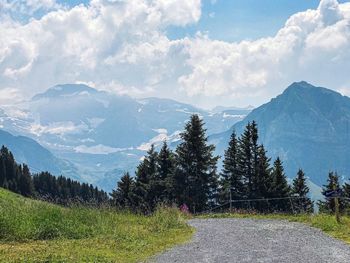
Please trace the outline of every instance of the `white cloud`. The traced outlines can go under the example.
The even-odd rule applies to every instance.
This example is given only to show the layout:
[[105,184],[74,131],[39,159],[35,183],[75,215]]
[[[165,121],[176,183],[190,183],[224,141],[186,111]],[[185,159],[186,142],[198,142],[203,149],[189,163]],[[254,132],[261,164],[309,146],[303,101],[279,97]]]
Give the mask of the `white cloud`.
[[9,87],[1,89],[0,90],[0,105],[10,105],[14,103],[19,102],[23,100],[23,96],[21,94],[20,90],[14,88],[10,88]]
[[80,5],[70,9],[62,9],[50,12],[38,20],[31,20],[27,23],[22,24],[10,19],[0,21],[0,80],[1,86],[12,84],[22,89],[24,93],[31,95],[35,92],[40,91],[58,83],[92,82],[100,86],[115,86],[113,83],[120,83],[119,87],[132,87],[135,93],[142,93],[141,89],[145,87],[147,92],[152,91],[152,87],[169,74],[173,74],[173,58],[178,56],[178,52],[182,48],[177,45],[177,41],[170,41],[165,35],[165,28],[169,25],[184,25],[197,22],[200,17],[200,0],[168,1],[157,0],[151,1],[145,0],[112,1],[102,0],[92,0],[88,6]]
[[[28,96],[59,83],[73,83],[77,82],[92,83],[98,88],[132,96],[171,96],[207,107],[214,106],[218,101],[228,104],[239,104],[260,103],[277,94],[293,81],[306,80],[316,84],[343,90],[350,86],[347,71],[350,67],[350,3],[339,4],[334,0],[322,0],[318,8],[292,15],[275,36],[259,39],[255,41],[227,42],[214,40],[199,32],[194,37],[172,40],[167,37],[166,32],[168,26],[183,26],[199,22],[201,14],[201,0],[92,0],[90,4],[77,6],[69,9],[65,7],[58,8],[53,0],[18,1],[27,6],[32,6],[33,10],[46,8],[49,12],[38,20],[32,19],[25,23],[20,23],[12,19],[0,19],[0,87],[10,87],[21,90],[21,95]],[[13,5],[9,6],[10,1],[0,0],[7,9],[21,8]]]
[[323,0],[317,10],[310,10],[296,14],[289,18],[284,27],[273,37],[259,39],[255,41],[244,41],[237,43],[230,43],[208,39],[206,35],[199,34],[194,40],[189,42],[187,47],[190,57],[187,63],[191,68],[191,72],[180,77],[179,83],[189,95],[205,94],[207,96],[223,96],[227,95],[236,98],[254,96],[266,99],[279,92],[292,82],[304,79],[311,82],[335,88],[349,82],[347,71],[350,67],[350,3],[340,5],[334,0]]

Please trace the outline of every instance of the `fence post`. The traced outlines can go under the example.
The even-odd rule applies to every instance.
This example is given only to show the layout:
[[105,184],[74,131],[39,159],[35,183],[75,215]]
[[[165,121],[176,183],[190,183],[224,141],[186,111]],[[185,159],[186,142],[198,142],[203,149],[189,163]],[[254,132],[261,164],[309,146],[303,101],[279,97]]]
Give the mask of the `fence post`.
[[[337,223],[340,223],[340,219],[339,204],[338,194],[336,194],[334,198],[335,212],[336,219]],[[337,191],[336,185],[334,183],[333,186],[333,191]]]

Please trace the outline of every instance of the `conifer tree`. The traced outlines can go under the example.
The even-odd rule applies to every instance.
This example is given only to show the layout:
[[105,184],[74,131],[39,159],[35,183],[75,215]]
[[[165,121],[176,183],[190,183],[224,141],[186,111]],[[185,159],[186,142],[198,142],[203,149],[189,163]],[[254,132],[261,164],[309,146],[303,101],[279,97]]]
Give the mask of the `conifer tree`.
[[[267,157],[266,151],[263,145],[260,145],[258,148],[257,169],[255,181],[256,187],[256,196],[259,198],[269,198],[273,196],[273,177],[271,173],[272,169],[270,167],[270,158]],[[260,201],[261,202],[257,202],[256,207],[257,210],[265,212],[269,210],[269,203],[267,200],[266,202]]]
[[151,145],[151,147],[148,151],[146,156],[137,168],[136,172],[136,176],[135,187],[133,193],[133,201],[137,206],[139,210],[145,213],[148,213],[152,211],[154,207],[155,195],[150,191],[151,185],[155,182],[156,178],[157,166],[156,168],[157,162],[157,153],[155,150],[154,145]]
[[[326,192],[331,191],[333,191],[341,188],[339,181],[339,177],[337,173],[335,172],[329,172],[328,178],[327,180],[327,184],[323,186],[322,193],[325,197],[325,201],[318,201],[318,204],[320,212],[329,213],[334,213],[335,211],[335,199],[333,198],[327,198],[326,196]],[[339,199],[339,208],[340,212],[343,212],[345,207],[344,200],[340,198]]]
[[156,191],[160,201],[170,204],[175,202],[175,191],[174,186],[175,188],[174,175],[174,157],[172,152],[167,145],[166,141],[164,141],[161,149],[158,155],[157,170],[159,182],[158,182]]
[[[243,187],[242,174],[239,170],[238,157],[238,141],[235,132],[233,131],[230,139],[228,148],[225,152],[224,156],[223,165],[220,182],[220,197],[221,203],[225,203],[229,199],[231,194],[232,200],[237,199],[241,199],[243,192]],[[240,206],[237,203],[236,206]]]
[[132,196],[131,196],[133,189],[134,185],[134,181],[133,179],[128,172],[122,176],[120,180],[117,184],[117,186],[116,190],[113,190],[111,194],[112,202],[115,206],[122,208],[131,208],[132,206]]
[[276,198],[281,198],[281,199],[273,201],[273,205],[275,210],[283,212],[286,212],[291,211],[291,207],[290,200],[287,198],[290,197],[290,186],[288,185],[286,177],[284,173],[284,169],[282,163],[282,162],[279,157],[275,160],[272,174],[273,180],[272,185],[272,189],[273,197]]
[[258,134],[258,130],[257,125],[255,121],[252,121],[251,126],[250,124],[251,136],[251,145],[252,161],[251,159],[253,169],[251,181],[252,183],[251,188],[252,194],[250,195],[254,198],[260,198],[261,196],[259,192],[259,166],[259,155]]
[[253,197],[253,171],[252,156],[253,158],[252,151],[252,142],[251,125],[249,122],[239,140],[239,152],[238,150],[239,169],[238,169],[241,174],[243,181],[245,187],[243,197],[245,197],[248,199],[252,199]]
[[0,152],[0,187],[4,187],[5,185],[6,180],[7,182],[6,177],[6,169],[4,159],[1,154]]
[[23,167],[20,174],[19,181],[18,186],[19,184],[19,193],[24,196],[29,197],[34,195],[34,187],[33,183],[29,169],[27,165],[23,164]]
[[180,205],[184,203],[189,207],[191,211],[202,211],[208,207],[211,203],[215,203],[215,198],[217,182],[216,165],[218,157],[214,155],[215,146],[207,143],[207,137],[205,133],[204,124],[198,115],[192,115],[190,120],[185,127],[185,131],[181,135],[182,141],[178,146],[176,150],[176,168],[175,176],[177,200]]
[[311,199],[309,197],[309,188],[306,183],[306,180],[305,175],[302,169],[299,169],[297,176],[293,181],[292,190],[292,194],[296,196],[297,198],[298,199],[293,199],[293,203],[295,211],[299,213],[312,213],[313,211],[313,203]]
[[350,215],[350,183],[345,183],[343,187],[344,196],[345,198],[344,203],[345,209],[347,214]]

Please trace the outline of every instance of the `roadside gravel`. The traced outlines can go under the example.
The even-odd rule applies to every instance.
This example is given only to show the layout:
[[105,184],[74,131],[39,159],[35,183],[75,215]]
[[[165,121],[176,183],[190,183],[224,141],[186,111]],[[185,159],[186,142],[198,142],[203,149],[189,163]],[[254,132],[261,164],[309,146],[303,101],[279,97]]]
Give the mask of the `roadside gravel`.
[[222,263],[227,262],[264,262],[269,263],[273,262],[284,263],[345,263],[350,262],[350,246],[323,233],[319,230],[302,224],[279,220],[243,219],[195,219],[188,221],[190,225],[196,228],[196,232],[191,242],[174,248],[154,258],[154,261],[159,263],[184,262],[218,262]]

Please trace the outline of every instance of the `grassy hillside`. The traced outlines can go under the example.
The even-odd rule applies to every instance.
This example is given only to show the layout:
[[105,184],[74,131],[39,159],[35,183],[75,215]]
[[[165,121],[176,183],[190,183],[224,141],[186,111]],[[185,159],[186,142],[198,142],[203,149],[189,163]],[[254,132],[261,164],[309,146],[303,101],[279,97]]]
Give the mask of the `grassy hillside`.
[[320,229],[331,236],[342,240],[350,245],[350,216],[345,216],[341,217],[341,223],[339,224],[337,223],[334,215],[322,214],[311,215],[307,214],[297,215],[268,214],[255,214],[225,213],[217,214],[206,214],[198,216],[197,218],[244,218],[267,219],[272,219],[287,220],[293,222],[298,222],[306,224],[316,228]]
[[192,229],[186,225],[180,213],[172,209],[161,209],[149,217],[122,212],[116,212],[109,209],[75,208],[65,208],[44,202],[28,199],[0,188],[0,262],[108,262],[134,262],[141,261],[159,252],[176,244],[184,242],[192,236]]

